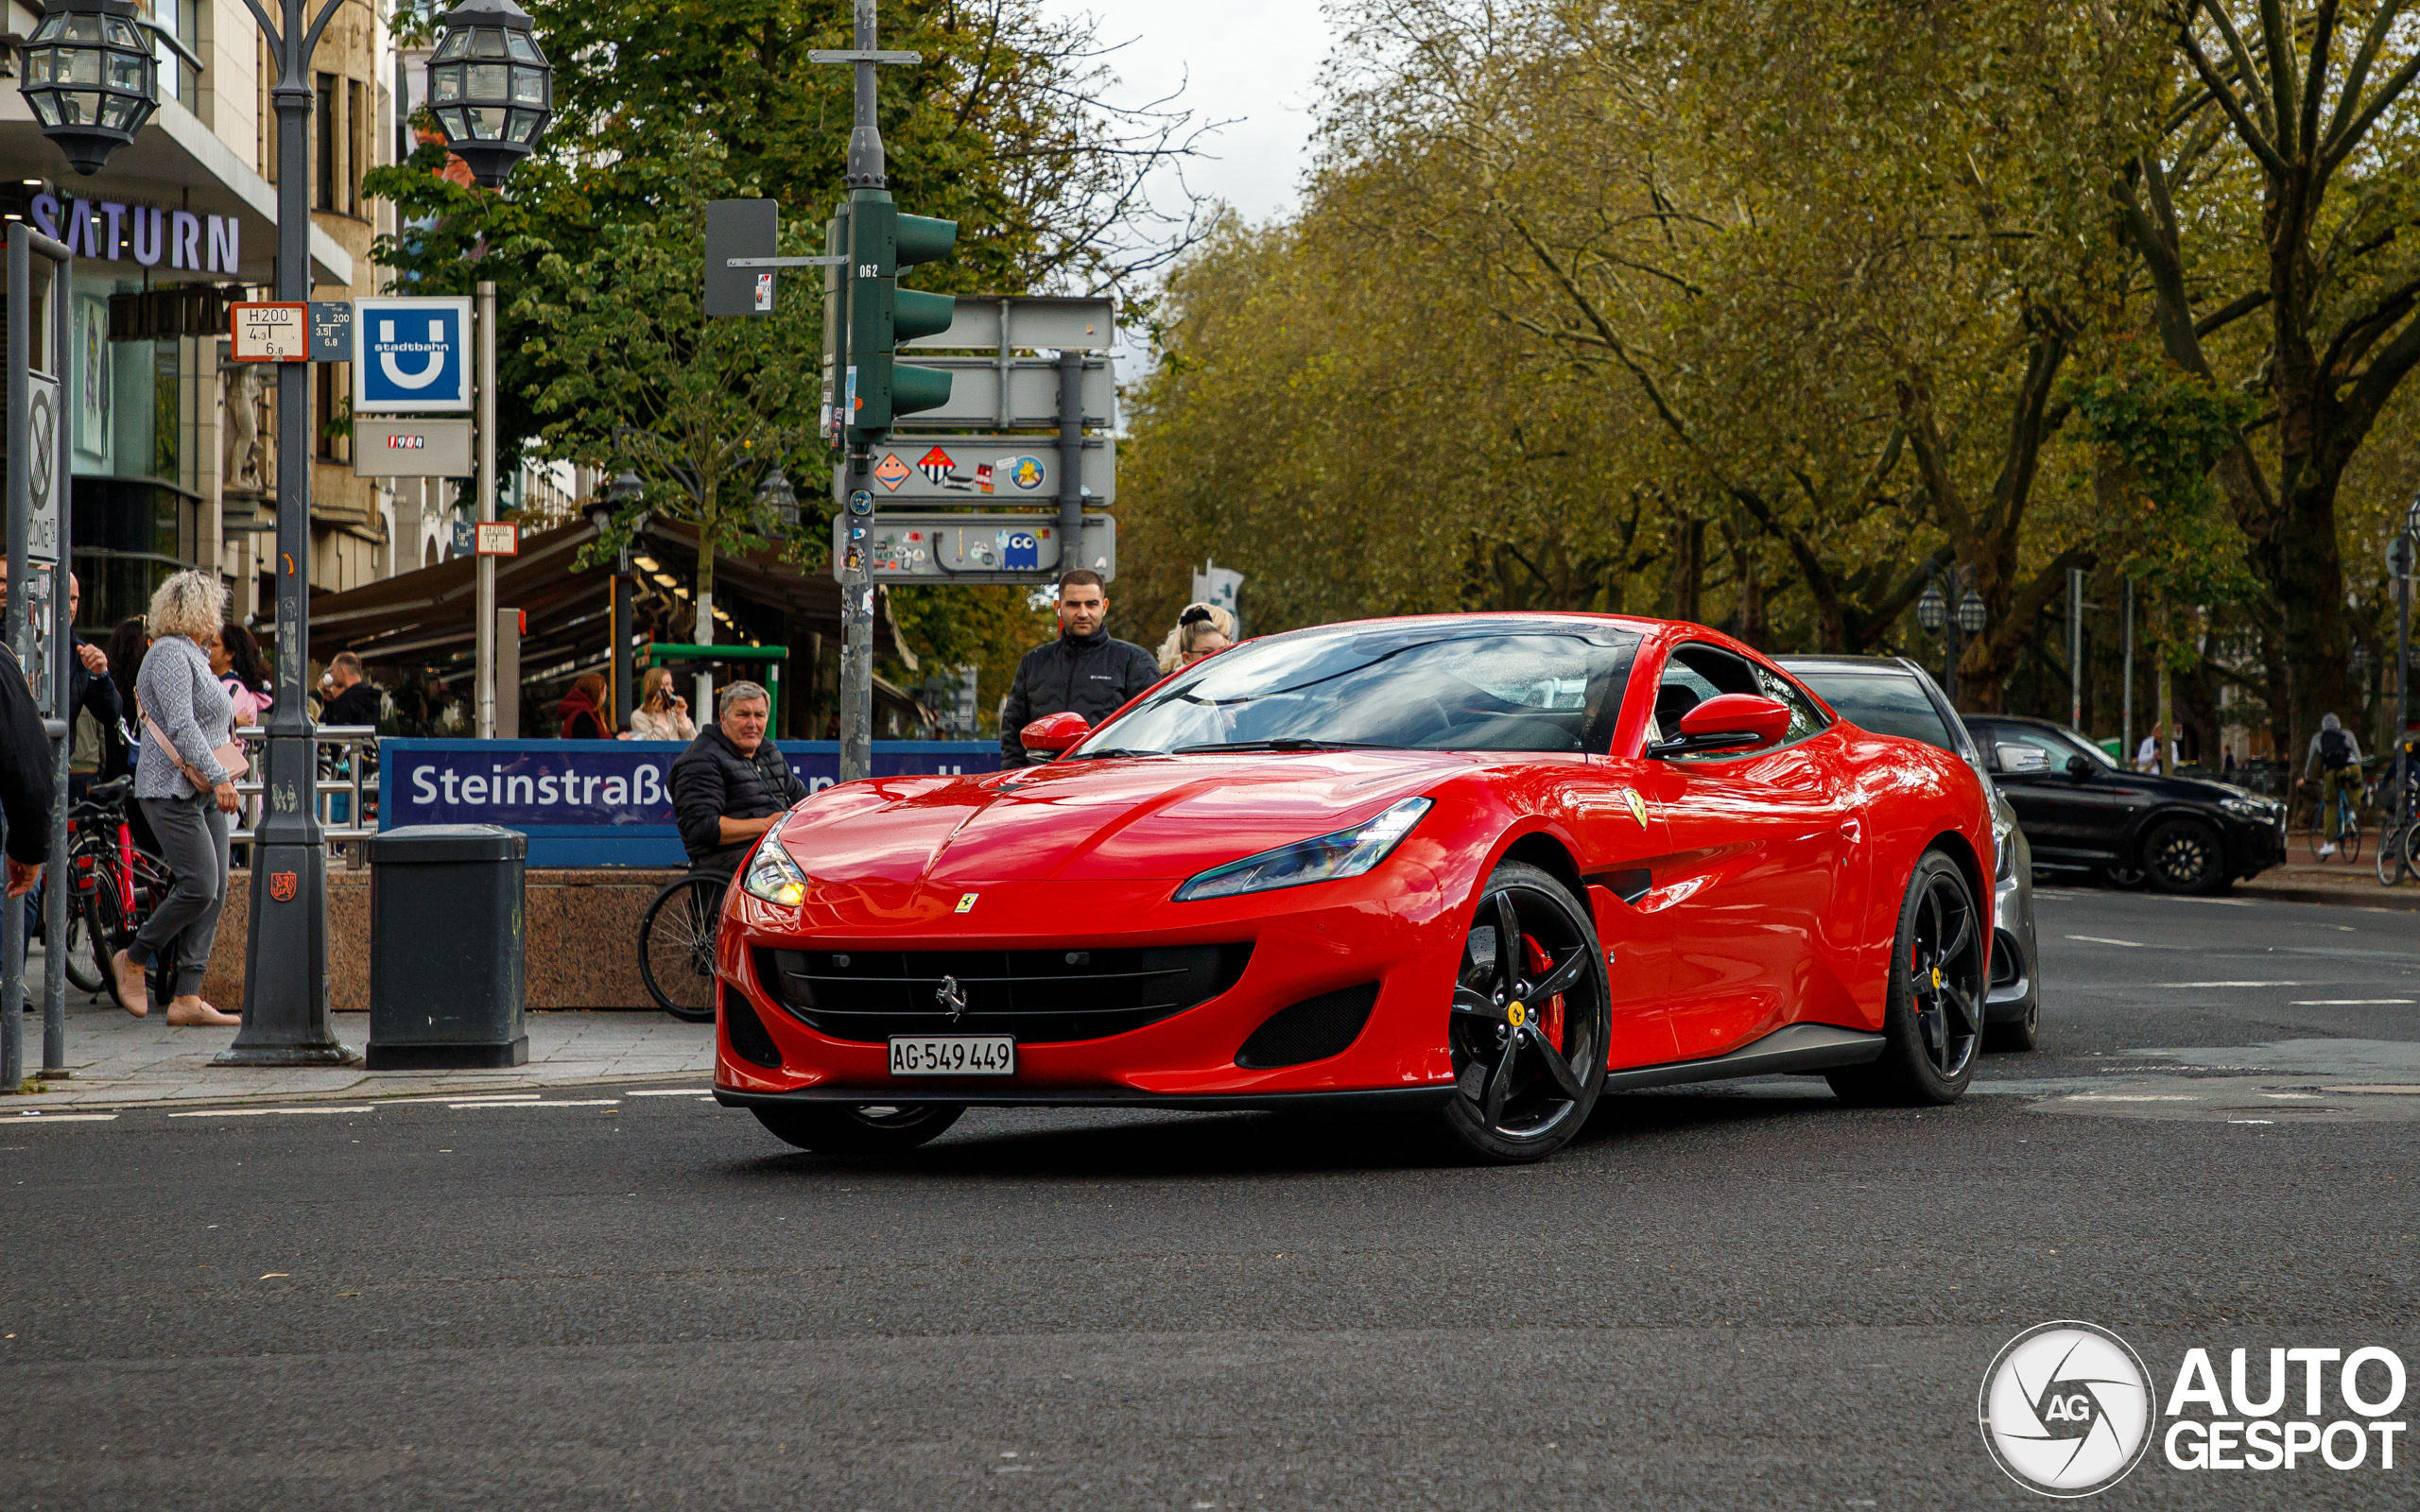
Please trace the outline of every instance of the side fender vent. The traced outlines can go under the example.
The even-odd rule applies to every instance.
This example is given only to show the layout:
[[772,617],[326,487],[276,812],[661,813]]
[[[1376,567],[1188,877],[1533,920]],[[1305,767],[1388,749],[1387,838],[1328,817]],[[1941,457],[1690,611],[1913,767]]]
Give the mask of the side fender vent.
[[751,1063],[768,1069],[779,1069],[783,1064],[781,1053],[745,995],[733,990],[726,983],[721,989],[721,1014],[725,1033],[735,1053]]
[[1356,1040],[1372,1012],[1378,990],[1377,983],[1369,983],[1304,1000],[1276,1012],[1249,1037],[1236,1057],[1236,1064],[1246,1069],[1267,1069],[1303,1064],[1340,1054]]

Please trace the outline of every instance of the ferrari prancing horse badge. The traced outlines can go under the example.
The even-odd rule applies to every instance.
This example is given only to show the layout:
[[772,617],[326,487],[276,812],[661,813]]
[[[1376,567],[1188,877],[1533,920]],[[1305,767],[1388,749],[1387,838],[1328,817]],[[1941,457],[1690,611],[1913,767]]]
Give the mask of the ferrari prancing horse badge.
[[1624,791],[1624,798],[1634,818],[1644,828],[1649,825],[1649,816],[1647,802],[1640,794],[1634,789]]

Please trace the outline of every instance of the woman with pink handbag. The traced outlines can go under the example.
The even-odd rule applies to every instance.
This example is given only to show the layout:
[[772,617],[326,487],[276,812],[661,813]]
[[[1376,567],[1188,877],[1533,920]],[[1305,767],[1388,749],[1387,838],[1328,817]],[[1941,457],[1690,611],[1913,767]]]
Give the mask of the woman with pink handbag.
[[242,1021],[207,1004],[199,994],[230,880],[230,817],[239,807],[233,781],[247,764],[232,733],[233,708],[229,693],[212,670],[210,648],[220,644],[225,594],[215,572],[188,571],[172,576],[153,593],[147,618],[154,641],[139,673],[136,691],[145,727],[133,789],[174,878],[170,892],[112,962],[114,992],[121,1005],[138,1018],[149,1011],[146,971],[172,941],[177,947],[176,974],[165,1014],[171,1026],[236,1025]]

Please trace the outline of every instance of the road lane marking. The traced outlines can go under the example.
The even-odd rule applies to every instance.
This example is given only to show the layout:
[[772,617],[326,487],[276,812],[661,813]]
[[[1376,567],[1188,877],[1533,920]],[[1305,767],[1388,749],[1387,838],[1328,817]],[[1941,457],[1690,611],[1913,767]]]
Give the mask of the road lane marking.
[[506,1109],[545,1108],[587,1108],[618,1106],[618,1099],[571,1100],[549,1102],[472,1102],[448,1104],[449,1108],[459,1109],[492,1108]]
[[315,1115],[369,1113],[377,1110],[372,1104],[336,1107],[314,1107],[310,1106],[223,1108],[170,1113],[169,1118],[233,1117],[260,1116],[273,1114],[311,1114]]
[[712,1088],[684,1089],[664,1089],[631,1091],[625,1095],[636,1097],[670,1097],[681,1096],[712,1097]]
[[[2238,988],[2289,988],[2306,987],[2312,984],[2296,981],[2214,981],[2162,984],[2146,984],[2142,986],[2169,989]],[[2117,984],[2121,988],[2129,984]]]
[[2377,999],[2291,1000],[2288,1005],[2411,1005],[2416,1000],[2402,998]]
[[2093,943],[2128,948],[2147,948],[2143,943],[2120,939],[2075,935],[2069,935],[2064,937],[2069,940],[2089,943]]
[[2082,1093],[2070,1095],[2063,1100],[2069,1101],[2120,1102],[2127,1103],[2185,1102],[2203,1101],[2201,1097],[2186,1094],[2113,1094]]
[[39,1109],[30,1109],[18,1112],[11,1116],[13,1121],[22,1122],[38,1120],[44,1123],[86,1122],[114,1121],[119,1115],[112,1113],[59,1113]]

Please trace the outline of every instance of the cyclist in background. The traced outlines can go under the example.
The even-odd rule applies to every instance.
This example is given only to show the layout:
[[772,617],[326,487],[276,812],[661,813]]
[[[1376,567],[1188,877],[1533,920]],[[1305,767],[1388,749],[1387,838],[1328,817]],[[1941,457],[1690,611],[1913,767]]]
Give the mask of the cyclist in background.
[[2350,805],[2358,810],[2362,782],[2361,758],[2356,739],[2349,730],[2344,730],[2338,715],[2332,713],[2323,716],[2322,727],[2309,742],[2305,771],[2297,784],[2308,782],[2315,772],[2320,780],[2319,829],[2323,839],[2317,854],[2323,857],[2335,853],[2335,837],[2331,817],[2341,793],[2349,795]]

